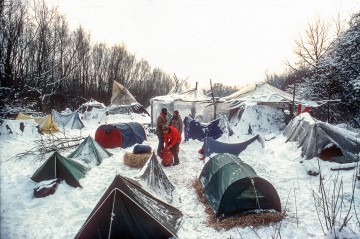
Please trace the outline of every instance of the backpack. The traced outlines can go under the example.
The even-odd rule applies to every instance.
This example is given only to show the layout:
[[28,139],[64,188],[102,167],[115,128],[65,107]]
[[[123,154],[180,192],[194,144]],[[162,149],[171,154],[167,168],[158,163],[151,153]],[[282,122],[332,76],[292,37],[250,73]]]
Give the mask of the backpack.
[[173,162],[173,157],[172,152],[173,151],[169,150],[164,149],[162,153],[162,162],[161,160],[162,165],[166,167],[168,166],[172,166]]

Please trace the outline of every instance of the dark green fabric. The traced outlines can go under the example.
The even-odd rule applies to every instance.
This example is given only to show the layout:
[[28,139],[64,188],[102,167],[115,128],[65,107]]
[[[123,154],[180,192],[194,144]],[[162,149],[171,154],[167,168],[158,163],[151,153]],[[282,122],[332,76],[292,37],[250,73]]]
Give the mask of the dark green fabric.
[[81,187],[79,180],[84,177],[89,168],[84,166],[69,158],[64,157],[57,152],[55,152],[48,158],[40,168],[36,170],[31,179],[37,182],[48,180],[55,179],[57,178],[61,180],[65,180],[65,182],[71,186],[76,187]]
[[267,181],[259,177],[251,166],[241,161],[241,159],[234,155],[226,153],[214,155],[205,165],[201,173],[199,178],[203,186],[204,191],[204,195],[213,211],[218,217],[220,217],[248,211],[256,209],[273,209],[281,212],[281,205],[279,197],[274,187]]

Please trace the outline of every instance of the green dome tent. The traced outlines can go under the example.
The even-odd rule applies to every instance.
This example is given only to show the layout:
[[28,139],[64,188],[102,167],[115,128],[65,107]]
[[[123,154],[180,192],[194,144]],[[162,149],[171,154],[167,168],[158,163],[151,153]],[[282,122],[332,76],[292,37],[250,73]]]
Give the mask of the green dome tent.
[[54,152],[44,163],[41,167],[37,169],[31,178],[34,182],[39,182],[47,180],[56,179],[65,180],[65,182],[71,186],[76,187],[81,187],[79,180],[84,177],[86,173],[89,169],[81,164],[71,159],[65,157],[61,155],[57,152]]
[[202,184],[204,191],[204,195],[217,218],[221,218],[258,209],[273,209],[281,213],[281,203],[278,195],[274,187],[266,180],[259,177],[251,166],[241,161],[241,159],[234,155],[226,153],[221,154],[217,154],[208,161],[203,168],[199,178]]

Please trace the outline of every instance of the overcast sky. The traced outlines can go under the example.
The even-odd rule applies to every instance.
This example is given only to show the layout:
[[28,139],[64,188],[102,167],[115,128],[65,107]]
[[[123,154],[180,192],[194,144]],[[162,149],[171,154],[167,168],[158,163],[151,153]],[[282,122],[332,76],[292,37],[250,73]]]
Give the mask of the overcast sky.
[[210,78],[213,84],[218,83],[241,86],[253,82],[263,81],[266,69],[270,72],[281,72],[284,67],[283,63],[286,58],[291,59],[294,45],[294,41],[305,28],[308,22],[314,21],[316,17],[332,19],[340,12],[342,17],[348,19],[349,13],[360,9],[360,0],[250,0],[246,1],[236,0],[75,0],[47,0],[53,2],[60,6],[59,10],[66,15],[71,27],[75,28],[81,24],[86,31],[90,32],[94,42],[106,42],[109,46],[118,43],[124,43],[129,51],[139,59],[143,58],[147,60],[151,66],[160,68],[171,75],[176,74],[178,78],[199,83],[201,87],[208,88]]

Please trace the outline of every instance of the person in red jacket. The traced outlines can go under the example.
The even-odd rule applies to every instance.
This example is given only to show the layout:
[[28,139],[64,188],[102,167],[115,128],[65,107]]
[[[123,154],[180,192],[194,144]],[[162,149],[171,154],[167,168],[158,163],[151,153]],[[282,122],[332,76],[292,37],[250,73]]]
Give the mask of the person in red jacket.
[[173,166],[180,164],[178,155],[179,151],[179,146],[181,142],[182,139],[180,134],[178,130],[175,127],[171,126],[164,125],[162,128],[162,129],[164,133],[164,139],[165,147],[167,150],[171,150],[174,158],[174,161]]

